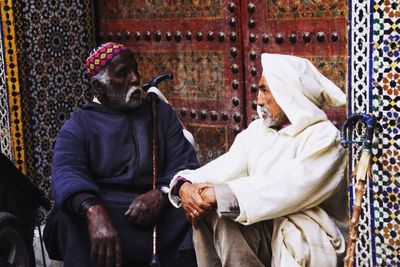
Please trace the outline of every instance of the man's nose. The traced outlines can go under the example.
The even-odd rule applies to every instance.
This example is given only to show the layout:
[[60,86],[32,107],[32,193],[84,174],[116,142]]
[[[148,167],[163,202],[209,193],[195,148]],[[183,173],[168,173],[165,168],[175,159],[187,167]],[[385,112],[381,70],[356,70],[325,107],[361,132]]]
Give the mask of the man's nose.
[[139,75],[137,73],[133,72],[131,72],[129,78],[130,85],[131,84],[138,84],[140,79],[139,80]]
[[257,100],[257,105],[262,107],[266,104],[265,103],[261,98],[262,97],[258,97]]

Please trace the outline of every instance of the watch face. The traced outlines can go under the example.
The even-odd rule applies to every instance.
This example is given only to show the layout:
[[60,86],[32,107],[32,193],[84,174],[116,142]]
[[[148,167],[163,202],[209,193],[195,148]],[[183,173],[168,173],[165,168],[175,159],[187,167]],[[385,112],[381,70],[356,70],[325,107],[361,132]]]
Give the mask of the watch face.
[[167,193],[168,195],[170,190],[169,187],[166,186],[162,186],[160,189],[160,191],[163,192],[161,193],[166,195]]

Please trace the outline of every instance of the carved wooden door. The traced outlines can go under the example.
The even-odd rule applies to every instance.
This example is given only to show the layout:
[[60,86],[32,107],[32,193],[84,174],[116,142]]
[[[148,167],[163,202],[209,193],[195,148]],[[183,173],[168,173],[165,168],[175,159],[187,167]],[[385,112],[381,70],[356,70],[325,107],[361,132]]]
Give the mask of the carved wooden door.
[[[260,57],[263,52],[289,54],[308,58],[311,62],[344,91],[346,86],[347,70],[347,53],[346,49],[347,33],[346,27],[347,15],[347,0],[315,0],[311,1],[301,0],[253,0],[251,1],[243,1],[241,6],[244,55],[244,66],[245,78],[247,123],[257,117],[256,110],[257,87],[256,85],[262,73]],[[325,111],[331,119],[339,124],[345,120],[346,114],[345,108],[330,108]]]
[[[331,1],[323,0],[308,1],[302,0],[259,0],[255,1],[191,0],[170,1],[162,0],[103,0],[96,2],[97,42],[114,41],[123,43],[133,48],[137,53],[142,79],[145,81],[168,70],[174,72],[175,78],[160,85],[161,89],[173,105],[184,124],[193,134],[197,143],[201,162],[205,163],[217,157],[226,151],[236,135],[256,117],[256,108],[257,84],[261,74],[260,54],[264,52],[291,54],[308,57],[331,79],[344,89],[346,75],[346,66],[345,1],[335,0]],[[334,116],[339,113],[335,110],[329,112]]]
[[145,0],[139,1],[127,0],[115,1],[106,0],[99,1],[96,12],[98,24],[99,41],[103,42],[107,40],[120,42],[132,47],[137,54],[142,78],[145,81],[168,70],[174,73],[175,78],[160,85],[161,90],[176,109],[177,113],[187,128],[192,132],[198,145],[200,160],[204,163],[224,153],[234,138],[235,133],[239,132],[243,127],[245,122],[243,115],[244,109],[244,101],[243,72],[241,67],[243,64],[239,4],[234,1],[197,1],[187,0],[177,1]]

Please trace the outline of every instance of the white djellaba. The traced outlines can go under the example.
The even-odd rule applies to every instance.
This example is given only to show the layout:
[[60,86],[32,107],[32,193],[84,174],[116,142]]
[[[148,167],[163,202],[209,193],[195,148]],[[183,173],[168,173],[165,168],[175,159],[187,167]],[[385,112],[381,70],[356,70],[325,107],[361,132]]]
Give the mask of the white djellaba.
[[[178,173],[171,182],[170,187],[174,185],[179,175],[195,183],[225,184],[233,191],[239,203],[240,215],[234,220],[244,225],[250,225],[256,222],[274,219],[274,228],[271,242],[272,250],[272,266],[336,266],[342,259],[345,249],[344,238],[338,226],[347,224],[347,193],[344,180],[347,162],[345,149],[341,147],[339,130],[328,119],[322,108],[326,106],[343,106],[346,102],[346,96],[337,86],[318,71],[309,60],[300,57],[276,54],[261,54],[263,74],[274,98],[288,118],[291,124],[278,131],[269,127],[262,119],[254,120],[247,129],[238,134],[229,151],[215,160],[196,170],[185,170]],[[171,202],[179,208],[180,204],[174,196],[170,195]]]

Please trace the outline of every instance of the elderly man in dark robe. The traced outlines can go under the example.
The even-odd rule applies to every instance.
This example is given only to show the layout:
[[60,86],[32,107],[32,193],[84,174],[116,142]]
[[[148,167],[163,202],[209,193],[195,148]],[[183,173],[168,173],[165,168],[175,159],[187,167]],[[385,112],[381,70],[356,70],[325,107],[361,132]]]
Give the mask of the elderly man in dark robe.
[[180,170],[198,168],[198,163],[193,146],[184,138],[182,126],[170,105],[161,102],[157,104],[158,124],[158,171],[157,188],[152,190],[152,120],[150,103],[143,97],[137,63],[132,51],[123,45],[112,43],[106,43],[93,50],[87,60],[86,65],[95,97],[92,102],[74,112],[61,129],[56,142],[52,170],[52,189],[55,205],[48,219],[45,231],[45,241],[51,257],[64,260],[64,266],[148,266],[152,255],[153,225],[158,224],[158,250],[161,263],[166,264],[177,256],[178,250],[190,228],[181,209],[172,208],[165,190],[174,175]]

